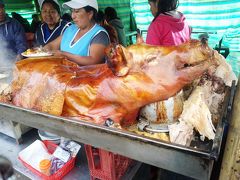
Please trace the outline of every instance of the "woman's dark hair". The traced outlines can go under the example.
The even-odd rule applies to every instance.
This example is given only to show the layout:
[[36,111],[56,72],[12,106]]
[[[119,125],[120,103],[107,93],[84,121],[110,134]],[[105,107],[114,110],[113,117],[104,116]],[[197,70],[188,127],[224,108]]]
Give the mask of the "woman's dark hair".
[[70,22],[72,21],[72,18],[70,14],[66,13],[64,13],[61,18],[63,20]]
[[117,13],[115,9],[112,7],[108,7],[106,8],[105,9],[105,13],[104,11],[105,15],[105,16],[107,20],[118,19]]
[[87,12],[93,11],[93,19],[96,23],[97,19],[97,10],[94,8],[90,6],[86,6],[82,8],[86,9],[84,10]]
[[97,17],[96,22],[99,24],[103,22],[104,20],[104,12],[100,10],[97,12]]
[[23,27],[25,31],[26,32],[30,32],[31,30],[29,22],[28,23],[27,19],[24,18],[19,14],[15,12],[11,12],[12,18],[16,19]]
[[[166,14],[166,12],[174,10],[176,10],[179,4],[179,0],[159,0],[158,3],[158,11],[154,19],[155,20],[158,15],[162,14]],[[149,0],[149,2],[153,2],[155,3],[158,1],[156,0]]]
[[52,0],[44,0],[42,4],[42,5],[41,9],[45,3],[48,3],[52,5],[54,9],[58,12],[59,16],[61,14],[59,5],[54,1]]

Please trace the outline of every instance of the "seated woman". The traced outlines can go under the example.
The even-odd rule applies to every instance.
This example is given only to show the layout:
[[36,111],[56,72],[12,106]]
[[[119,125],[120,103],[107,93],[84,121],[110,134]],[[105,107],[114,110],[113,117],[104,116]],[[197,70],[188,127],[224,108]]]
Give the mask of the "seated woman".
[[97,0],[83,0],[79,1],[73,0],[63,4],[63,8],[71,8],[72,13],[72,17],[74,24],[68,27],[63,34],[53,41],[47,44],[44,48],[51,51],[57,56],[64,56],[68,59],[82,66],[96,64],[104,62],[104,50],[109,43],[110,42],[108,34],[104,28],[97,24],[95,20],[98,8]]
[[50,42],[57,38],[58,36],[62,34],[67,27],[70,26],[71,23],[60,19],[60,8],[58,4],[55,1],[51,0],[44,0],[41,7],[41,14],[42,22],[43,22],[37,29],[35,34],[36,44],[37,46],[44,45],[45,45]]

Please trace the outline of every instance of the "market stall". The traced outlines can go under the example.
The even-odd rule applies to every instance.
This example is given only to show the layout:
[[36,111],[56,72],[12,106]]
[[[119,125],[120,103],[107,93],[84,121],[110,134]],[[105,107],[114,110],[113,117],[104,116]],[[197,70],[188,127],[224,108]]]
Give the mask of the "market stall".
[[[184,142],[174,141],[169,129],[172,124],[165,116],[169,115],[169,109],[174,110],[174,105],[168,109],[162,100],[169,99],[197,77],[192,78],[198,73],[202,75],[202,68],[194,73],[183,69],[191,68],[200,64],[207,59],[213,60],[215,55],[211,48],[220,42],[215,48],[221,54],[221,44],[230,43],[231,50],[238,51],[238,43],[231,39],[236,36],[235,30],[226,34],[225,30],[237,26],[236,16],[227,17],[228,13],[221,15],[232,20],[225,23],[218,23],[219,11],[214,18],[215,11],[211,11],[212,17],[209,21],[208,9],[204,10],[206,16],[198,19],[188,9],[193,9],[189,3],[183,1],[179,9],[186,14],[194,31],[205,32],[208,25],[212,22],[208,32],[210,35],[213,30],[214,40],[210,37],[208,41],[209,49],[206,42],[202,41],[199,49],[204,52],[199,54],[194,50],[196,43],[184,50],[186,54],[181,49],[176,51],[175,47],[165,50],[154,48],[143,46],[126,50],[118,51],[112,48],[108,53],[113,57],[107,65],[87,69],[77,67],[72,63],[67,63],[53,64],[60,59],[49,57],[54,61],[47,60],[43,62],[37,59],[18,62],[18,71],[15,71],[15,78],[10,92],[0,97],[0,123],[2,127],[0,132],[15,138],[20,145],[7,144],[8,139],[4,136],[0,136],[10,148],[3,150],[3,154],[12,151],[8,156],[11,160],[16,160],[20,151],[31,143],[38,135],[31,135],[21,145],[22,135],[33,128],[52,133],[59,136],[69,138],[78,142],[86,144],[85,148],[90,147],[89,152],[96,149],[95,154],[105,151],[110,153],[111,157],[117,156],[142,162],[195,179],[210,179],[214,166],[221,158],[228,132],[228,126],[234,111],[233,103],[239,101],[239,85],[236,89],[236,80],[224,85],[225,71],[231,71],[231,68],[224,66],[217,72],[224,76],[212,78],[208,73],[203,79],[199,79],[195,83],[203,89],[197,93],[199,102],[190,103],[189,110],[185,110],[185,118],[191,108],[191,116],[194,116],[195,109],[190,107],[196,106],[197,113],[200,117],[190,117],[186,122],[174,117],[178,134],[175,139],[179,140],[182,132],[185,136]],[[137,35],[136,27],[132,27],[130,21],[135,19],[138,27],[143,34],[146,30],[152,19],[147,2],[132,1],[126,0],[124,2],[103,0],[98,2],[101,10],[110,5],[116,7],[125,25],[126,34],[129,44],[133,44]],[[149,114],[142,121],[142,115],[136,118],[132,118],[129,124],[136,123],[135,130],[122,126],[123,121],[128,122],[126,116],[150,103],[156,103],[160,100],[164,105],[151,106]],[[163,125],[159,122],[154,125],[153,121],[159,120],[149,120],[155,115],[164,117],[167,123]],[[208,118],[213,114],[210,109],[211,102],[220,106],[213,119]],[[19,173],[28,174],[27,170],[17,163],[13,166]],[[218,3],[217,6],[227,5],[227,9],[231,8],[235,13],[238,3],[234,3],[234,9],[231,3]],[[137,163],[131,168],[128,179],[132,177],[141,164]],[[192,2],[193,6],[211,7],[208,2],[201,3]],[[73,173],[73,177],[78,177],[85,173],[75,167],[74,172],[81,171],[81,173]],[[204,100],[199,96],[204,92],[212,97]],[[31,6],[32,12],[37,12],[32,1],[26,0]],[[159,65],[158,59],[169,60],[166,64]],[[201,61],[189,62],[198,58],[202,57]],[[8,3],[11,11],[11,4],[15,7],[15,3]],[[193,32],[191,37],[198,38],[199,32],[195,37]],[[190,135],[183,130],[190,129]],[[162,57],[171,52],[172,56]],[[204,87],[209,85],[209,89],[205,91]],[[186,142],[191,135],[192,141]],[[203,104],[205,109],[198,108]],[[214,92],[214,88],[222,92]],[[163,112],[158,112],[161,106]],[[197,88],[192,84],[191,89]],[[199,123],[199,119],[206,120]],[[29,178],[36,178],[32,174]],[[208,20],[206,25],[203,19]],[[209,100],[208,107],[205,102]],[[188,62],[182,63],[187,58]],[[220,103],[215,103],[216,98]],[[119,59],[114,57],[121,55]],[[82,100],[78,99],[80,94]],[[86,161],[86,156],[92,156],[84,154]],[[86,170],[87,164],[83,166]],[[22,5],[18,5],[21,10]],[[219,87],[224,84],[223,88]],[[234,121],[238,121],[235,117]]]
[[[232,111],[232,105],[234,98],[235,86],[233,86],[228,92],[225,101],[220,121],[219,122],[215,138],[212,143],[198,144],[199,142],[191,147],[186,147],[161,141],[154,139],[145,137],[126,131],[108,127],[97,125],[83,121],[68,119],[26,109],[7,104],[1,103],[0,108],[0,119],[7,121],[10,120],[36,128],[48,131],[86,144],[90,144],[96,147],[108,150],[128,157],[140,161],[190,177],[197,179],[210,179],[213,165],[215,161],[217,161],[220,151],[222,141],[225,135],[223,133],[229,120],[230,115]],[[235,97],[235,101],[239,101],[239,97]],[[239,85],[237,91],[240,90]]]
[[[109,57],[107,64],[103,64],[80,67],[64,58],[60,57],[29,58],[16,63],[13,80],[11,82],[9,91],[4,90],[1,96],[0,119],[4,121],[12,121],[62,136],[95,147],[89,150],[85,145],[87,152],[96,151],[91,155],[86,156],[93,158],[94,154],[102,152],[106,150],[126,157],[127,162],[130,162],[129,158],[196,179],[210,179],[213,165],[217,161],[220,154],[221,145],[226,135],[226,129],[231,114],[235,91],[236,78],[231,69],[222,56],[208,47],[204,41],[193,40],[179,46],[170,47],[154,47],[143,44],[132,45],[126,48],[119,46],[109,46],[105,53]],[[204,74],[200,80],[193,84],[187,99],[184,103],[180,122],[175,121],[168,126],[170,138],[164,139],[141,135],[125,127],[137,122],[135,118],[127,119],[129,114],[139,108],[152,102],[167,99],[177,93],[185,86]],[[184,140],[177,142],[171,139],[171,131],[170,126],[174,124],[180,130],[176,137],[181,137],[184,132]],[[219,101],[214,107],[216,113],[211,120],[210,104]],[[211,67],[215,67],[213,73],[204,73]],[[148,125],[138,128],[144,131],[149,129]],[[133,53],[128,59],[123,58],[127,53]],[[207,100],[203,99],[204,92],[208,93]],[[185,140],[192,136],[189,145]],[[209,108],[204,102],[210,102]],[[120,160],[125,157],[116,156]],[[199,132],[193,133],[194,128]],[[151,119],[150,115],[144,118]],[[174,59],[176,52],[178,58]],[[184,131],[190,129],[190,133]],[[104,150],[93,150],[99,148]],[[206,136],[205,141],[202,136]],[[221,97],[216,99],[212,97]],[[38,52],[33,51],[36,55]]]

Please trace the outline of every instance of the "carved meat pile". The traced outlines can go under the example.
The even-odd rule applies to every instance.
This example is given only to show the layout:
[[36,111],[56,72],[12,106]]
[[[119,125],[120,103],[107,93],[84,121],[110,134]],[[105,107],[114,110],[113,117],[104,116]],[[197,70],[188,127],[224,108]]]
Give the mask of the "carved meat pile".
[[231,66],[227,63],[224,57],[219,54],[215,54],[215,56],[218,60],[219,65],[217,67],[209,69],[209,71],[204,73],[200,79],[196,79],[194,83],[191,86],[191,91],[189,96],[184,103],[183,110],[179,118],[179,122],[171,125],[169,125],[169,129],[170,141],[175,143],[184,145],[188,145],[194,137],[194,128],[200,135],[201,140],[207,139],[212,140],[215,138],[215,133],[218,122],[220,120],[223,109],[223,103],[226,91],[227,86],[231,86],[233,80],[237,84],[237,78],[232,70]]
[[27,59],[17,62],[13,81],[11,85],[12,95],[11,102],[15,105],[48,113],[76,119],[88,120],[102,125],[109,117],[116,123],[124,125],[127,121],[129,114],[133,114],[141,107],[147,104],[161,100],[165,100],[179,92],[182,88],[200,76],[211,66],[216,63],[214,52],[207,45],[195,40],[189,42],[179,46],[168,47],[152,46],[144,44],[137,44],[125,48],[119,45],[115,46],[111,46],[105,51],[108,58],[107,64],[95,65],[80,67],[73,63],[63,58],[50,58]]

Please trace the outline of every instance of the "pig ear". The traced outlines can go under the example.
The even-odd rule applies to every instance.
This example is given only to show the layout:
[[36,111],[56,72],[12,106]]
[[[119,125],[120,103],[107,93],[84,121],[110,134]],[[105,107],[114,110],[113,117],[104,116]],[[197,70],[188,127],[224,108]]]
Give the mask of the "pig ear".
[[127,51],[123,46],[119,45],[115,46],[112,45],[106,49],[107,61],[108,66],[116,76],[120,76],[120,77],[124,76],[128,74],[129,69],[127,61],[127,58],[130,57],[129,53]]

